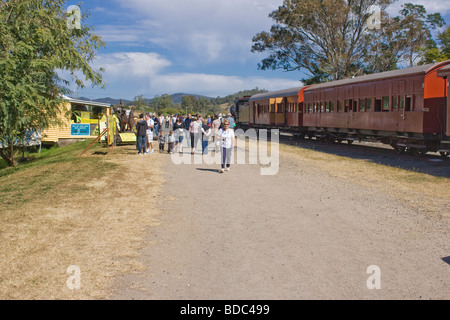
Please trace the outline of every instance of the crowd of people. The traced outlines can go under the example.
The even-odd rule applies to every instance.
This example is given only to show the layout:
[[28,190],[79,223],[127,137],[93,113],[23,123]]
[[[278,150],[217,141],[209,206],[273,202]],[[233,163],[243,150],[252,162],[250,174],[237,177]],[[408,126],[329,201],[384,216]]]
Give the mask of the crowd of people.
[[177,153],[184,153],[183,146],[184,139],[186,139],[185,143],[190,149],[191,154],[194,154],[199,144],[201,144],[202,154],[207,154],[211,143],[213,146],[212,152],[221,152],[221,168],[219,172],[230,171],[230,164],[232,151],[236,144],[236,138],[234,134],[235,125],[235,121],[230,112],[225,118],[220,115],[209,115],[203,118],[201,114],[183,116],[175,114],[171,116],[166,116],[149,113],[139,115],[139,120],[136,124],[137,146],[138,154],[155,154],[154,141],[156,140],[159,145],[159,152]]

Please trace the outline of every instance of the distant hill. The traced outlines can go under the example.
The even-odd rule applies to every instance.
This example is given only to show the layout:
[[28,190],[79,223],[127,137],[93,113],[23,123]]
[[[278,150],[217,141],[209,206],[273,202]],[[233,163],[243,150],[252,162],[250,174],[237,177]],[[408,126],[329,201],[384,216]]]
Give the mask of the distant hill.
[[[78,100],[92,101],[94,102],[107,103],[116,105],[120,105],[120,101],[121,99],[117,99],[109,97],[104,98],[92,99],[85,97],[71,97]],[[173,103],[181,103],[182,101],[182,97],[187,96],[193,96],[197,98],[198,99],[202,97],[210,100],[213,98],[194,94],[179,93],[175,93],[177,94],[172,94],[171,97],[173,101]],[[122,102],[125,105],[132,105],[134,101],[130,100],[122,99]],[[147,104],[151,103],[154,99],[144,99]]]
[[179,93],[175,93],[177,94],[172,94],[171,97],[173,101],[173,103],[182,103],[182,97],[187,96],[193,96],[197,98],[197,99],[201,98],[205,98],[209,100],[213,99],[210,97],[199,95],[193,94]]
[[[246,90],[231,94],[225,97],[218,97],[214,98],[195,94],[181,93],[177,93],[170,95],[172,99],[174,104],[181,103],[184,96],[193,96],[197,98],[197,99],[204,98],[208,99],[213,105],[233,104],[236,98],[246,96],[250,96],[259,93],[267,92],[267,90],[255,88],[251,90]],[[126,106],[134,104],[132,100],[120,99],[113,98],[109,97],[104,98],[92,99],[84,97],[72,97],[75,99],[89,101],[120,105],[120,100]],[[146,104],[151,104],[153,99],[147,99],[144,99]]]
[[[108,97],[105,98],[93,99],[88,98],[84,97],[71,97],[78,100],[80,100],[91,101],[96,102],[112,104],[116,105],[120,105],[120,101],[121,99],[116,99]],[[122,102],[125,105],[129,105],[133,103],[133,101],[124,99],[122,99]]]

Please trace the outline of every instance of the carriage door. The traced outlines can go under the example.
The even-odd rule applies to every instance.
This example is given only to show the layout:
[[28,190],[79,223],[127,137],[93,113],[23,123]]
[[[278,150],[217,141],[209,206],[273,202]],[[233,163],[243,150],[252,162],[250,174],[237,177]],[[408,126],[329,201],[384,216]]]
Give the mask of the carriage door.
[[450,83],[447,76],[446,78],[445,76],[445,85],[446,83],[445,90],[446,97],[445,104],[445,110],[446,128],[446,136],[449,137],[450,137]]
[[284,125],[285,127],[288,123],[288,113],[287,115],[288,110],[288,106],[289,106],[288,102],[288,98],[286,97],[283,98],[284,112]]
[[406,119],[405,98],[405,89],[406,91],[405,81],[402,80],[398,82],[398,102],[397,123],[397,130],[400,132],[404,132],[405,128]]

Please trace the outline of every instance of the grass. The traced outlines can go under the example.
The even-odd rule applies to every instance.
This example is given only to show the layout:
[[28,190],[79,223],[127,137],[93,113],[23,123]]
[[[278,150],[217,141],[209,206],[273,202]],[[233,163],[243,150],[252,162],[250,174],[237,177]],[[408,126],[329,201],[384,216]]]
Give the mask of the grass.
[[450,217],[448,209],[450,202],[450,179],[441,177],[437,177],[419,172],[406,170],[368,161],[363,159],[355,159],[347,157],[332,155],[298,147],[280,144],[280,151],[287,156],[294,157],[298,160],[308,162],[308,164],[327,172],[332,176],[351,181],[356,184],[376,189],[388,195],[393,196],[404,204],[422,212],[427,215],[438,217]]
[[[18,208],[26,203],[35,197],[44,197],[49,195],[56,188],[66,187],[70,185],[75,189],[81,176],[97,179],[102,177],[109,171],[114,169],[114,165],[106,166],[101,157],[78,157],[79,154],[86,149],[92,141],[88,140],[69,145],[64,147],[53,147],[50,149],[43,149],[41,153],[30,154],[33,160],[19,164],[15,167],[5,167],[5,162],[3,160],[3,167],[0,171],[0,192],[2,196],[0,201],[0,205],[5,209]],[[100,144],[95,144],[90,152],[105,149]]]
[[[103,146],[96,144],[82,157],[78,156],[92,141],[86,141],[64,147],[45,150],[31,162],[21,163],[16,167],[0,169],[0,239],[2,246],[0,253],[0,299],[102,299],[110,295],[110,286],[116,275],[130,272],[143,267],[136,261],[137,252],[144,243],[145,229],[158,222],[149,210],[140,210],[142,204],[132,199],[136,194],[149,194],[148,206],[152,207],[151,199],[156,199],[158,188],[136,187],[136,177],[140,175],[143,168],[153,176],[145,181],[156,186],[162,185],[160,167],[162,161],[155,157],[151,164],[139,164],[133,146],[118,147],[106,154]],[[82,289],[70,291],[66,285],[68,277],[67,268],[72,265],[80,266],[82,274]]]

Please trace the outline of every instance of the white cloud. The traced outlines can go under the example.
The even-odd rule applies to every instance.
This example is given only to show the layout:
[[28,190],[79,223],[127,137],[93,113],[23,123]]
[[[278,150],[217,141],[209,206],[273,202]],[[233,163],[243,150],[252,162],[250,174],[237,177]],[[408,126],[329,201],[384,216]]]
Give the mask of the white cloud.
[[257,87],[261,89],[274,90],[301,86],[301,81],[279,78],[271,79],[262,77],[246,76],[228,76],[215,74],[197,73],[181,73],[167,72],[166,68],[172,66],[171,62],[157,53],[119,52],[120,53],[103,54],[98,56],[94,63],[94,68],[105,67],[104,79],[107,85],[106,91],[86,89],[78,94],[83,95],[88,95],[94,92],[96,97],[110,96],[131,99],[142,94],[146,97],[150,97],[167,93],[172,94],[181,92],[204,95],[212,97],[225,96],[243,90]]
[[98,66],[104,67],[106,70],[105,76],[111,78],[147,78],[159,73],[163,69],[171,65],[171,62],[160,55],[156,53],[128,52],[120,52],[116,53],[99,55],[96,60],[95,65]]
[[176,93],[180,92],[207,95],[212,97],[221,96],[225,96],[242,90],[255,88],[266,89],[270,91],[300,86],[302,82],[285,79],[269,79],[261,77],[250,77],[228,76],[208,74],[180,73],[172,73],[174,74],[158,75],[151,81],[150,86],[154,90],[159,94],[164,93]]
[[441,13],[442,17],[450,13],[450,0],[398,0],[390,6],[388,11],[390,15],[394,16],[398,15],[402,7],[401,6],[407,3],[411,3],[424,6],[428,14],[437,13]]
[[158,0],[135,0],[121,1],[115,0],[119,6],[136,13],[136,20],[124,29],[119,29],[112,25],[102,30],[106,41],[127,41],[136,36],[137,41],[148,42],[158,45],[169,51],[181,51],[187,65],[200,61],[204,63],[211,63],[229,61],[243,61],[244,56],[246,60],[252,59],[251,48],[251,39],[256,33],[268,29],[273,23],[268,14],[282,4],[282,0],[275,1],[271,0],[252,1],[254,0],[211,0],[207,1],[201,0],[193,0],[189,1],[181,0],[162,1]]

